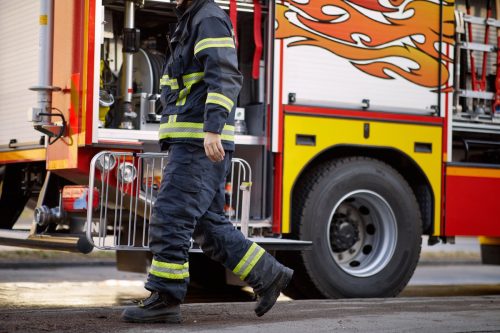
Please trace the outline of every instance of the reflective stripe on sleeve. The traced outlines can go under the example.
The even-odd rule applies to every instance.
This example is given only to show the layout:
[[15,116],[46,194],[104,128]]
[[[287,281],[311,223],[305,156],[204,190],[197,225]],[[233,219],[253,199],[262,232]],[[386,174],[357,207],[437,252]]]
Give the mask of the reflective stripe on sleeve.
[[163,75],[161,79],[160,80],[160,87],[165,86],[170,86],[170,89],[174,90],[179,89],[179,85],[178,84],[177,79],[174,78],[170,79],[168,75]]
[[235,46],[234,41],[232,37],[222,37],[218,38],[206,38],[201,40],[195,45],[194,52],[195,55],[201,51],[208,48],[235,48]]
[[158,261],[153,259],[151,267],[149,273],[158,277],[177,280],[184,279],[189,277],[189,266],[188,262],[181,264],[171,263]]
[[204,72],[195,72],[185,75],[183,75],[183,79],[184,85],[192,85],[202,80],[204,76]]
[[234,105],[233,101],[227,97],[222,94],[211,92],[207,94],[206,104],[210,103],[219,105],[223,107],[230,113]]
[[244,280],[257,263],[262,256],[265,252],[260,246],[255,243],[253,243],[247,251],[243,258],[239,262],[233,270],[234,273],[239,276],[241,280]]
[[[184,122],[168,122],[160,124],[159,139],[178,138],[193,138],[202,139],[205,137],[205,133],[203,130],[204,123]],[[221,134],[221,139],[225,141],[234,141],[234,126],[230,125],[225,125]]]

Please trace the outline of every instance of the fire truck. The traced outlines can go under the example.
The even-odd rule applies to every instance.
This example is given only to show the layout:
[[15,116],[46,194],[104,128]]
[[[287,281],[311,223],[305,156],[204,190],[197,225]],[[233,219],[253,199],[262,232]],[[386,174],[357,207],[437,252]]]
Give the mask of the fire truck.
[[[236,152],[226,186],[226,215],[242,232],[273,253],[296,272],[288,294],[295,298],[326,297],[383,297],[396,295],[405,287],[418,263],[423,234],[430,244],[453,243],[456,236],[480,236],[483,263],[500,264],[500,104],[500,6],[499,1],[467,0],[216,0],[232,19],[243,82],[236,109],[235,134]],[[0,6],[2,40],[0,96],[1,244],[89,253],[93,248],[116,250],[118,269],[145,272],[149,263],[148,222],[163,172],[168,166],[168,154],[161,152],[157,141],[161,118],[160,83],[167,84],[161,70],[168,50],[167,36],[174,30],[176,20],[173,1],[147,0],[45,0],[35,1],[3,1]],[[204,283],[232,283],[232,276],[200,255],[199,247],[191,245],[191,278]],[[25,231],[18,226],[19,217],[31,208],[33,221]],[[183,87],[197,83],[185,77]]]

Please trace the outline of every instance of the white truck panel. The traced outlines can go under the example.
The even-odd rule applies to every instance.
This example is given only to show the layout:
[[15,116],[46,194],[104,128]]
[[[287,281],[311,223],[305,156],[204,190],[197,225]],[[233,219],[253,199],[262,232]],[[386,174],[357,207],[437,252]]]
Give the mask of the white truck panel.
[[40,141],[41,134],[33,129],[32,123],[28,121],[28,109],[36,105],[36,92],[28,90],[29,87],[37,84],[38,66],[38,26],[39,2],[32,0],[18,0],[14,1],[0,1],[0,8],[0,88],[0,146],[8,144],[11,139],[16,139],[18,143]]
[[[365,99],[370,100],[370,105],[385,106],[392,108],[403,108],[420,109],[423,113],[431,111],[431,107],[438,104],[437,95],[428,88],[421,87],[408,81],[389,71],[385,72],[395,79],[383,79],[372,76],[361,71],[349,63],[349,61],[323,49],[311,46],[298,46],[284,49],[284,78],[283,103],[288,103],[288,93],[295,93],[298,101],[303,100],[316,101],[315,105],[325,101],[358,105]],[[387,61],[397,61],[400,59],[392,59],[386,58]],[[413,66],[409,62],[405,65]]]

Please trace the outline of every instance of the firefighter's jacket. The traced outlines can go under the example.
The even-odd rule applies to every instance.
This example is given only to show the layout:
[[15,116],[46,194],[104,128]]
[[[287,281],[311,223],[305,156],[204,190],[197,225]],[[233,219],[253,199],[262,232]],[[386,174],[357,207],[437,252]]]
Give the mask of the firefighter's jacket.
[[238,69],[237,57],[231,22],[225,12],[216,5],[213,0],[195,0],[184,13],[177,13],[180,18],[170,43],[170,54],[167,60],[160,83],[162,89],[161,96],[163,107],[159,136],[161,142],[168,144],[179,142],[187,142],[202,145],[205,132],[211,132],[221,134],[222,143],[225,150],[234,150],[234,112],[238,95],[242,85],[242,76]]

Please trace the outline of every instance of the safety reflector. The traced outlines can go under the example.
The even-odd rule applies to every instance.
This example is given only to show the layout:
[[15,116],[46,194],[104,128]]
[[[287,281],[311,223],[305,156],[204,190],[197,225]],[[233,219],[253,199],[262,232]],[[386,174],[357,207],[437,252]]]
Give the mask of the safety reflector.
[[[89,188],[85,185],[68,185],[63,188],[62,193],[62,206],[64,211],[69,212],[86,212],[88,205],[88,194]],[[93,191],[92,207],[97,208],[99,201],[99,193],[96,187]]]

